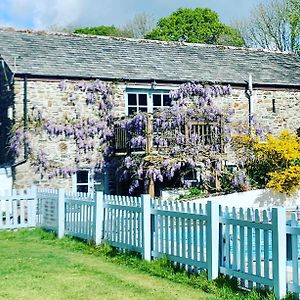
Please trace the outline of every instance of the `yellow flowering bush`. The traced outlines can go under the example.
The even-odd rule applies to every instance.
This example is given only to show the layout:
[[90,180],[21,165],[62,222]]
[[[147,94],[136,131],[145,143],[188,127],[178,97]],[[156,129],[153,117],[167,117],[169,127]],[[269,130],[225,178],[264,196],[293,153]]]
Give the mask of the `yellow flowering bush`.
[[235,148],[241,165],[246,168],[246,171],[253,184],[259,187],[265,187],[273,188],[277,191],[291,194],[297,191],[300,187],[300,138],[286,130],[281,132],[279,136],[267,135],[266,139],[263,140],[255,136],[247,135],[240,135],[235,137],[234,142]]
[[298,166],[291,166],[286,169],[285,170],[280,172],[280,171],[271,172],[269,173],[271,180],[267,183],[267,187],[272,188],[279,192],[286,193],[289,195],[291,195],[298,191],[300,187],[300,166],[296,165]]

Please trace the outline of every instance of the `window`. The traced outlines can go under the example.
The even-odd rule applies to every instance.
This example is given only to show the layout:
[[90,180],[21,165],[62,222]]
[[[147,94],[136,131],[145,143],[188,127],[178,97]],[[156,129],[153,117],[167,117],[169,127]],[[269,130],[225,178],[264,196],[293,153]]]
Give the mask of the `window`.
[[171,99],[168,94],[154,94],[152,95],[153,99],[153,110],[158,109],[162,107],[170,106],[171,104]]
[[134,93],[128,93],[128,114],[131,115],[138,112],[147,112],[148,101],[148,97],[147,94],[140,93],[142,94]]
[[126,112],[129,116],[138,112],[148,112],[150,113],[162,107],[169,106],[171,105],[171,100],[169,96],[169,90],[148,89],[150,90],[142,89],[127,89],[127,95]]
[[88,193],[89,191],[90,180],[89,179],[89,171],[87,170],[79,170],[81,171],[77,171],[76,176],[76,192],[81,192]]
[[76,192],[91,193],[95,191],[99,191],[103,190],[103,174],[100,172],[92,172],[92,171],[88,169],[85,169],[77,171],[73,178],[73,191]]

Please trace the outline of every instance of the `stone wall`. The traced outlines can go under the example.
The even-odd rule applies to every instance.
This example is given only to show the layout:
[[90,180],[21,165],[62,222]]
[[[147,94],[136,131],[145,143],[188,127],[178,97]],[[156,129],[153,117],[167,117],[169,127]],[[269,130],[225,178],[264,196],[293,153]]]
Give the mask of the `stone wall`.
[[[33,106],[41,110],[45,118],[59,124],[63,123],[64,118],[74,115],[74,105],[68,101],[68,97],[69,93],[65,91],[64,92],[59,89],[60,80],[53,81],[27,80],[27,99],[28,115],[30,115]],[[45,150],[49,156],[51,160],[58,163],[62,161],[62,165],[68,165],[69,161],[74,161],[76,154],[76,146],[74,140],[69,138],[55,137],[50,137],[46,133],[31,137],[31,143],[35,149]],[[27,162],[17,166],[14,170],[14,188],[21,188],[35,184],[45,187],[49,187],[58,188],[63,187],[70,190],[72,187],[72,178],[65,179],[59,178],[54,178],[49,181],[47,177],[43,178],[35,172],[34,168]],[[16,120],[21,120],[23,117],[24,80],[15,80],[15,111]],[[123,95],[124,89],[122,85],[117,86],[111,83],[114,93],[114,98],[117,104],[114,108],[114,115],[119,116],[124,115],[125,109],[125,104],[123,100]],[[90,116],[91,112],[84,103],[85,99],[82,93],[77,93],[81,103],[81,116],[86,117]],[[17,160],[21,161],[25,157],[21,157]],[[83,164],[81,167],[84,168]]]
[[[287,129],[295,133],[300,126],[300,90],[276,89],[267,88],[265,89],[260,88],[258,89],[254,89],[253,93],[254,103],[253,112],[255,116],[255,120],[262,126],[270,129],[272,133],[277,134],[284,129]],[[248,119],[249,106],[249,102],[245,94],[245,89],[238,88],[234,88],[231,96],[222,99],[217,103],[224,107],[229,107],[234,109],[233,122],[238,122],[247,123]],[[273,102],[275,110],[273,112]]]
[[[300,126],[300,90],[290,90],[286,89],[280,90],[271,90],[257,90],[254,94],[256,102],[255,112],[258,120],[261,120],[262,124],[270,127],[272,132],[279,133],[282,129],[287,129],[295,133]],[[273,100],[275,106],[275,110],[273,113]]]
[[[258,120],[262,121],[264,126],[268,126],[277,133],[284,128],[294,131],[300,127],[299,117],[300,115],[300,91],[284,89],[279,90],[273,89],[263,89],[254,89],[255,111]],[[62,117],[73,113],[74,107],[66,100],[67,94],[58,89],[59,80],[48,81],[36,80],[32,79],[28,81],[27,91],[28,105],[28,109],[34,105],[42,109],[45,113],[46,117],[58,122]],[[60,187],[71,189],[72,183],[72,179],[52,179],[50,182],[47,178],[41,179],[39,175],[34,174],[34,170],[27,163],[19,166],[15,169],[15,188],[22,188],[35,183],[43,186]],[[56,138],[49,139],[47,135],[33,139],[33,143],[42,147],[53,156],[66,162],[75,156],[75,144],[70,140],[64,140]],[[247,123],[248,117],[248,100],[245,95],[245,88],[234,88],[232,95],[225,98],[217,100],[220,106],[235,109],[234,122],[242,122]],[[17,120],[23,117],[23,102],[24,82],[21,80],[15,80],[15,108]],[[124,98],[125,84],[114,85],[114,97],[118,104],[115,108],[115,112],[116,116],[121,116],[125,114],[125,103]],[[273,111],[273,103],[275,100],[275,111]],[[83,115],[89,112],[87,110]]]

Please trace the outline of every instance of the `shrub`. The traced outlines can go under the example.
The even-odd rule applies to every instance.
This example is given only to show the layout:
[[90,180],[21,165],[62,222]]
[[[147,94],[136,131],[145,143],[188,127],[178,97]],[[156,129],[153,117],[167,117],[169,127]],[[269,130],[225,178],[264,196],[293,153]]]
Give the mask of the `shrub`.
[[300,185],[300,139],[296,134],[292,134],[286,130],[276,137],[269,134],[265,140],[249,135],[239,135],[234,140],[234,144],[238,154],[240,165],[246,169],[246,173],[250,178],[253,184],[258,187],[266,187],[273,188],[277,191],[291,195],[299,189]]

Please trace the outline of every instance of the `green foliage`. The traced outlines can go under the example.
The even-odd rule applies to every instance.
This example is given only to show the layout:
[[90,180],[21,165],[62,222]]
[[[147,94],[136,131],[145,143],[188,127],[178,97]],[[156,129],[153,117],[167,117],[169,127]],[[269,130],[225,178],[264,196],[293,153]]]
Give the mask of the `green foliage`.
[[179,196],[179,199],[187,199],[203,197],[205,196],[205,192],[197,187],[193,187],[189,189],[187,193],[184,194]]
[[216,43],[220,45],[231,46],[241,47],[245,46],[245,42],[240,33],[237,29],[231,27],[226,25],[224,25],[224,29],[222,33],[218,36],[217,41]]
[[150,39],[170,41],[182,41],[194,43],[204,43],[211,44],[224,43],[224,45],[241,46],[244,44],[241,37],[237,31],[221,23],[217,13],[207,8],[185,9],[181,8],[174,12],[169,16],[165,18],[161,18],[158,22],[157,27],[145,36],[146,39]]
[[124,37],[131,37],[131,35],[129,31],[126,31],[118,28],[114,26],[99,26],[97,27],[93,27],[79,28],[74,30],[74,33],[79,34],[98,35],[105,36]]
[[236,166],[234,167],[225,167],[223,172],[220,178],[221,192],[227,194],[237,192],[242,192],[247,191],[251,189],[251,186],[250,181],[248,176],[246,176],[245,172],[242,170],[237,169]]

